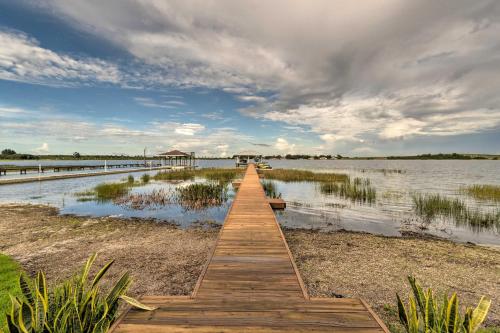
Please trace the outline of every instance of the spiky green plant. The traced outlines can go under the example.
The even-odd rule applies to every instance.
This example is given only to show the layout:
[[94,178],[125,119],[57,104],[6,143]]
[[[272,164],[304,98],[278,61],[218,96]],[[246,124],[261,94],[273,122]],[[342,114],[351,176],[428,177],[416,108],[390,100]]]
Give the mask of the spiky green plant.
[[80,273],[52,288],[48,287],[44,273],[40,271],[34,279],[30,279],[21,273],[19,283],[23,296],[19,297],[11,296],[11,309],[7,316],[7,332],[12,333],[96,333],[106,332],[117,317],[119,300],[123,300],[135,307],[145,310],[155,310],[124,294],[131,283],[130,275],[126,272],[114,285],[110,290],[106,291],[101,289],[99,285],[101,280],[114,262],[111,261],[101,268],[93,279],[89,278],[91,268],[96,258],[95,253],[87,261]]
[[399,317],[400,321],[404,328],[409,333],[475,333],[486,318],[492,301],[484,297],[480,299],[479,303],[475,309],[468,307],[465,312],[465,314],[461,314],[459,308],[459,301],[455,292],[451,297],[444,295],[441,303],[435,298],[432,289],[424,291],[414,277],[410,276],[408,278],[413,294],[409,296],[407,306],[405,306],[398,293],[397,298]]

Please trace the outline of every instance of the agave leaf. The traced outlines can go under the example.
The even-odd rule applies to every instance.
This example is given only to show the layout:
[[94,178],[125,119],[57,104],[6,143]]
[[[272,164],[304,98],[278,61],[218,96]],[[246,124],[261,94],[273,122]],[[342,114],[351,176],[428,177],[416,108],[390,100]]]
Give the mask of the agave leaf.
[[43,271],[40,271],[37,275],[37,281],[38,289],[43,297],[43,299],[48,300],[48,292],[46,280],[45,275]]
[[425,312],[425,305],[424,294],[421,287],[417,282],[415,277],[411,276],[408,276],[408,280],[413,291],[413,293],[421,313],[423,318],[423,316]]
[[459,317],[458,310],[458,299],[456,293],[453,293],[453,294],[449,301],[447,309],[446,314],[447,327],[448,333],[456,333],[459,329],[458,321]]
[[472,312],[472,314],[470,320],[470,331],[468,332],[472,333],[475,332],[486,318],[490,307],[491,305],[491,299],[486,298],[483,296],[480,300],[478,305],[477,306]]
[[28,303],[32,305],[34,304],[34,300],[33,293],[31,288],[30,283],[25,275],[26,274],[21,273],[19,277],[19,282],[20,288],[24,296],[28,302]]
[[410,332],[409,328],[409,324],[408,315],[405,307],[399,295],[400,294],[397,294],[397,298],[398,308],[399,318],[401,323],[404,327],[408,333]]
[[48,309],[48,301],[44,299],[44,297],[40,292],[39,290],[36,290],[37,302],[36,301],[35,316],[35,326],[34,324],[36,331],[40,330],[44,327]]
[[108,262],[98,273],[95,277],[92,283],[92,288],[98,284],[100,280],[106,273],[112,265],[114,262],[114,260]]
[[106,302],[111,308],[117,301],[119,296],[124,294],[129,285],[131,281],[128,273],[126,273],[122,275],[122,276],[109,293],[107,297],[106,298]]
[[97,255],[95,252],[87,261],[81,273],[80,278],[80,284],[83,285],[86,281],[88,277],[91,267],[93,264],[97,256]]
[[8,333],[19,333],[21,332],[17,325],[16,325],[14,317],[13,318],[10,314],[6,314],[7,330]]
[[415,333],[419,331],[419,320],[418,315],[417,304],[415,299],[413,296],[409,296],[409,317],[408,315],[410,332],[415,332]]
[[129,304],[139,309],[148,311],[152,311],[157,309],[157,307],[154,307],[148,306],[131,297],[125,295],[121,295],[120,298]]
[[32,316],[32,312],[28,303],[23,302],[19,311],[18,312],[18,326],[20,330],[24,333],[28,333],[31,329]]

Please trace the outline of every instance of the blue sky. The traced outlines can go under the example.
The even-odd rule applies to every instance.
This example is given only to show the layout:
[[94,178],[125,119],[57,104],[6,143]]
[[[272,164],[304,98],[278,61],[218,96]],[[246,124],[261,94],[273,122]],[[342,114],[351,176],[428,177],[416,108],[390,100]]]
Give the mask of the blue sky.
[[28,153],[113,153],[140,154],[144,148],[151,154],[175,148],[207,156],[227,156],[243,150],[254,150],[267,154],[312,153],[340,154],[355,156],[455,152],[500,153],[500,56],[500,4],[494,1],[442,1],[394,1],[367,2],[362,8],[348,1],[274,2],[248,1],[159,1],[153,0],[67,1],[63,0],[21,1],[0,0],[0,146]]

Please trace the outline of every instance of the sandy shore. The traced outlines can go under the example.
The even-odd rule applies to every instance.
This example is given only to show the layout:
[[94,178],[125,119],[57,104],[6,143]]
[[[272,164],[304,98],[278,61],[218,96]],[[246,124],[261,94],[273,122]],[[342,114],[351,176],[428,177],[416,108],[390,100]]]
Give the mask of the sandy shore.
[[[193,289],[217,236],[218,228],[209,226],[180,229],[171,224],[132,219],[59,216],[57,209],[45,206],[13,205],[2,205],[0,209],[0,252],[13,256],[29,274],[41,269],[45,271],[50,282],[70,276],[81,265],[92,252],[100,253],[98,265],[114,258],[116,262],[109,277],[116,279],[123,271],[129,271],[135,281],[129,293],[135,296],[150,294],[188,295]],[[329,296],[362,297],[388,322],[396,322],[395,292],[408,293],[406,277],[410,273],[418,277],[421,281],[439,291],[457,290],[463,304],[476,304],[482,294],[493,298],[493,304],[487,324],[500,327],[500,254],[497,250],[439,240],[414,237],[396,238],[381,237],[368,234],[346,232],[324,233],[301,230],[285,230],[285,235],[307,288],[312,296]]]

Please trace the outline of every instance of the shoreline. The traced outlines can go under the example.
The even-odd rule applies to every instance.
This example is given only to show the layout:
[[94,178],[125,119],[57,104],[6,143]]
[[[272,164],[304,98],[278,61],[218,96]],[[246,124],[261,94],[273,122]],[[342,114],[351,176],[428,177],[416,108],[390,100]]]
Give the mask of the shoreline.
[[[0,208],[0,252],[12,256],[30,275],[43,268],[50,283],[69,276],[94,252],[100,252],[96,267],[111,259],[117,260],[108,278],[115,279],[123,271],[129,270],[134,281],[130,290],[131,296],[152,295],[190,295],[219,233],[219,226],[204,222],[184,230],[172,224],[149,219],[60,215],[57,208],[46,205],[2,204]],[[475,305],[483,293],[494,300],[486,325],[491,326],[500,326],[500,297],[498,277],[500,273],[500,253],[497,249],[476,245],[456,243],[452,241],[431,236],[411,235],[392,237],[349,231],[320,232],[313,230],[283,228],[283,232],[307,289],[312,297],[338,296],[363,297],[387,323],[397,322],[395,293],[399,291],[403,297],[409,293],[406,277],[409,273],[417,275],[424,286],[432,286],[437,292],[456,290],[460,297],[461,304]]]

